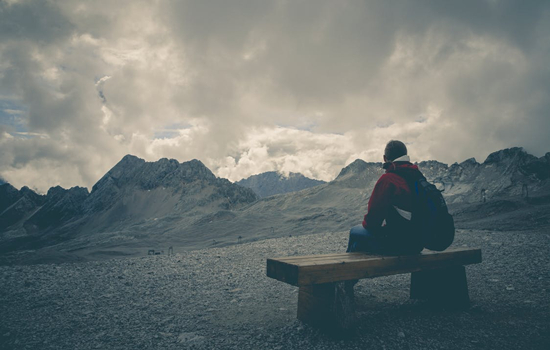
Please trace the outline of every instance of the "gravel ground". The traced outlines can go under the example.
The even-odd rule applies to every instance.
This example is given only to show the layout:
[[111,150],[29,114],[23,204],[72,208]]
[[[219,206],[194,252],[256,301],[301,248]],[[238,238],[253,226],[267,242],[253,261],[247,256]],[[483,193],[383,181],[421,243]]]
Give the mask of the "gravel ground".
[[0,267],[0,349],[366,349],[550,349],[550,230],[540,229],[521,232],[458,230],[454,246],[482,247],[483,263],[466,267],[472,306],[467,311],[451,312],[435,309],[422,302],[409,300],[408,296],[410,279],[409,274],[362,280],[355,286],[358,317],[356,333],[347,339],[334,338],[296,320],[297,288],[265,277],[266,257],[327,253],[343,251],[347,243],[347,233],[325,234],[281,238],[227,247],[186,252],[169,256],[155,256],[71,264]]

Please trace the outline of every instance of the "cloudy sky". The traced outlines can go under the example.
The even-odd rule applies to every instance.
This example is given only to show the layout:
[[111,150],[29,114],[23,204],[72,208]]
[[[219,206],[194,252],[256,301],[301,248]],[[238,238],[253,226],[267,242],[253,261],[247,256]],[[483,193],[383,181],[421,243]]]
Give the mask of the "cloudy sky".
[[219,176],[235,181],[263,171],[300,172],[315,179],[332,180],[342,167],[358,158],[379,162],[385,142],[393,138],[406,142],[413,161],[435,159],[451,164],[474,156],[481,163],[490,152],[519,145],[538,157],[550,150],[550,1],[334,1],[310,0],[281,1],[235,0],[156,1],[118,0],[94,1],[0,0],[0,176],[18,188],[25,185],[45,193],[50,186],[91,186],[127,153],[152,161],[165,157],[185,161],[198,158]]

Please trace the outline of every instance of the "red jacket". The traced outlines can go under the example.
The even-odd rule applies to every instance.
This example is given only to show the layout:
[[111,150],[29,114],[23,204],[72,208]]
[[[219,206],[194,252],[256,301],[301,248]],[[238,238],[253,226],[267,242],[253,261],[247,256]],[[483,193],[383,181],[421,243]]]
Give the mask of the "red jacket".
[[[417,166],[407,161],[399,161],[390,164],[385,174],[380,177],[374,188],[368,203],[368,213],[364,216],[363,227],[377,235],[377,232],[386,231],[391,228],[396,228],[390,231],[399,231],[398,235],[402,235],[406,233],[401,231],[406,230],[410,217],[412,211],[413,201],[412,193],[403,177],[399,176],[398,173],[414,172],[419,173],[419,170]],[[383,231],[381,227],[385,228]]]

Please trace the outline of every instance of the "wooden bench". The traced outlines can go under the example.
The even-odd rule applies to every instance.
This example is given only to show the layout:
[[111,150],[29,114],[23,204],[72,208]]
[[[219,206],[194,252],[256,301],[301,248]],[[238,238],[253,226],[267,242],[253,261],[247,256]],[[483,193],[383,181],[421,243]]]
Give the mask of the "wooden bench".
[[481,263],[481,249],[465,248],[454,248],[441,252],[425,250],[415,255],[391,256],[383,256],[364,253],[346,253],[304,256],[296,256],[267,259],[267,276],[299,287],[297,318],[304,322],[323,327],[349,329],[354,326],[355,316],[355,309],[353,293],[354,280],[406,273],[412,273],[411,280],[410,297],[414,299],[426,299],[450,307],[460,308],[469,306],[469,298],[464,265]]

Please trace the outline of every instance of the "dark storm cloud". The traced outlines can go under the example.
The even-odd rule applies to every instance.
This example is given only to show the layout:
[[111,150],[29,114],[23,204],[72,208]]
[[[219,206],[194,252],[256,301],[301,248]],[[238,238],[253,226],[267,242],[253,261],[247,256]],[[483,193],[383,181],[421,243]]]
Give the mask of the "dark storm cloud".
[[57,42],[65,40],[72,32],[75,28],[69,20],[59,11],[59,7],[51,1],[23,1],[10,3],[3,0],[0,4],[0,42],[4,43],[18,41],[30,41],[39,44],[47,45],[53,42]]

